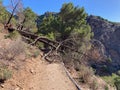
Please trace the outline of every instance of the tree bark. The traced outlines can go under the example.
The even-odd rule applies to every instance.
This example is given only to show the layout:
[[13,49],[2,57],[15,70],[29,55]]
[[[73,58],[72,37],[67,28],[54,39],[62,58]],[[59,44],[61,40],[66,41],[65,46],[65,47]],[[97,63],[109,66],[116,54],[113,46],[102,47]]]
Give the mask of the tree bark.
[[19,3],[20,2],[18,2],[13,9],[9,19],[8,18],[7,26],[9,24],[14,14],[17,7]]

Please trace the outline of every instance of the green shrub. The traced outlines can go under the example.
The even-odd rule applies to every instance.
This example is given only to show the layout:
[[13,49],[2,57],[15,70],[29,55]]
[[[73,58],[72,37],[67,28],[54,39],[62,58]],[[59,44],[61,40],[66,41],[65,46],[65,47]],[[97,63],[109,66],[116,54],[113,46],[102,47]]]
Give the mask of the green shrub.
[[120,90],[120,77],[116,77],[115,80],[115,82],[114,83],[117,89],[118,90]]
[[10,35],[6,35],[5,38],[15,39],[20,38],[20,36],[19,32],[15,30],[16,31],[14,31],[10,33],[8,34]]
[[118,72],[117,70],[117,75],[119,75],[120,77],[120,69]]
[[28,46],[26,52],[26,54],[27,58],[31,58],[32,57],[37,58],[40,54],[40,53],[39,49],[33,46]]
[[85,83],[89,83],[89,82],[94,74],[94,73],[93,69],[88,67],[84,65],[81,65],[80,70],[79,76],[81,81]]
[[108,86],[106,84],[105,89],[105,90],[109,90]]
[[44,47],[44,43],[40,42],[37,42],[36,45],[38,48],[43,49]]
[[114,87],[115,85],[115,78],[119,77],[119,76],[113,73],[112,74],[111,76],[104,76],[102,77],[104,81],[105,80],[109,85]]
[[49,33],[46,35],[49,39],[55,40],[55,36],[53,32]]
[[112,60],[109,56],[109,58],[107,58],[107,60],[110,64],[112,61]]
[[35,58],[39,56],[40,54],[40,53],[37,49],[34,53],[33,51],[33,57]]
[[101,68],[103,72],[107,72],[106,73],[110,71],[110,70],[107,65],[103,65]]
[[19,39],[18,39],[14,41],[9,45],[9,47],[2,49],[4,48],[0,48],[0,54],[1,52],[0,58],[4,60],[15,60],[17,56],[19,56],[21,54],[25,54],[25,44]]
[[7,67],[0,65],[0,82],[3,82],[8,79],[12,77],[12,73]]
[[97,90],[98,88],[98,82],[97,84],[96,80],[93,80],[91,84],[90,82],[90,86],[92,90]]

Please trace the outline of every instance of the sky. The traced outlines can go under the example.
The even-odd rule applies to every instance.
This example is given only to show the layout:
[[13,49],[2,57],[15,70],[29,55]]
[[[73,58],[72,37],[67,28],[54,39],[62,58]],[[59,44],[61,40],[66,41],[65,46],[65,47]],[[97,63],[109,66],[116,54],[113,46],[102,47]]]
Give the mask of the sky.
[[[41,15],[48,11],[53,12],[59,12],[61,7],[62,7],[62,4],[70,2],[72,2],[75,6],[84,7],[86,12],[90,15],[92,14],[93,15],[100,16],[104,18],[109,20],[110,21],[116,22],[120,22],[120,0],[23,0],[24,7],[30,7],[36,14]],[[10,0],[3,0],[5,6],[7,6],[8,5]]]

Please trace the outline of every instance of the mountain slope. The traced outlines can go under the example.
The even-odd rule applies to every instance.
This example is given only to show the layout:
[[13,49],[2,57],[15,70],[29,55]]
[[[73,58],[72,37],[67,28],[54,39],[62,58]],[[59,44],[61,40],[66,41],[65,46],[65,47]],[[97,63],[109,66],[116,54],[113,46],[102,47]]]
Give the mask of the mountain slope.
[[[68,77],[65,72],[64,69],[61,64],[57,63],[48,64],[46,61],[42,60],[41,55],[40,55],[36,58],[32,57],[32,56],[28,58],[23,55],[24,54],[23,52],[20,56],[16,56],[18,57],[14,60],[2,60],[0,57],[0,64],[4,64],[5,65],[11,70],[13,74],[12,78],[9,79],[3,83],[0,82],[0,90],[76,90],[76,88],[75,86]],[[10,45],[16,41],[9,39],[8,37],[6,40],[4,35],[8,35],[0,32],[0,48],[4,48],[4,49],[11,46]],[[31,48],[33,48],[32,45]],[[34,46],[34,48],[33,51],[35,48]],[[28,49],[27,47],[26,49]],[[0,74],[1,76],[1,72]]]
[[4,83],[2,86],[4,87],[2,88],[0,88],[0,90],[76,90],[76,87],[74,85],[67,76],[64,70],[60,64],[48,64],[40,59],[40,57],[39,57],[36,59],[28,60],[24,61],[24,66],[21,67],[23,68],[17,71],[14,71],[14,73],[13,78],[12,78]]
[[[103,50],[103,57],[106,57],[107,61],[106,59],[105,62],[102,64],[107,65],[108,68],[110,73],[115,72],[120,69],[120,35],[119,37],[120,33],[120,23],[117,23],[111,22],[102,18],[98,16],[94,16],[92,15],[88,17],[87,20],[87,21],[91,27],[93,32],[94,32],[94,37],[93,39],[97,42],[94,42],[94,44],[97,43],[101,44],[101,49],[102,48],[101,50]],[[99,46],[96,46],[100,48],[100,46],[97,44],[95,44]]]

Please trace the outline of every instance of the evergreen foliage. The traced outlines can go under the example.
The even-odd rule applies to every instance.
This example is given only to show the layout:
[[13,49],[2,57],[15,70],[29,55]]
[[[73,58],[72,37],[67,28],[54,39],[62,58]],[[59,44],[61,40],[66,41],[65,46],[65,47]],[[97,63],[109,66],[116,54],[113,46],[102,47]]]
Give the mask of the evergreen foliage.
[[2,4],[2,2],[0,2],[0,23],[6,23],[8,18],[8,13],[6,9]]
[[37,26],[35,20],[36,22],[37,16],[28,6],[23,12],[23,13],[25,17],[24,27],[28,29],[27,30],[34,33],[37,32]]
[[42,21],[39,26],[39,29],[38,34],[42,34],[50,38],[60,42],[68,46],[72,49],[74,49],[75,50],[65,49],[65,51],[63,56],[65,59],[67,55],[72,62],[71,58],[72,59],[74,59],[73,61],[78,60],[78,61],[80,60],[82,55],[89,49],[90,49],[90,41],[93,34],[90,27],[87,23],[86,20],[87,14],[82,6],[82,8],[75,6],[71,3],[64,3],[59,13],[55,15],[52,13],[47,13],[47,15],[45,15]]
[[12,77],[12,73],[4,64],[4,66],[0,64],[0,83],[2,83],[6,80]]

